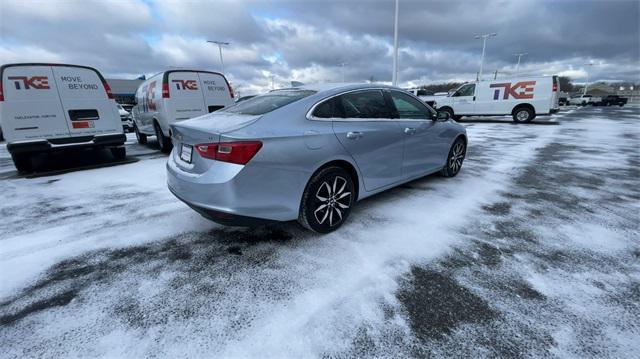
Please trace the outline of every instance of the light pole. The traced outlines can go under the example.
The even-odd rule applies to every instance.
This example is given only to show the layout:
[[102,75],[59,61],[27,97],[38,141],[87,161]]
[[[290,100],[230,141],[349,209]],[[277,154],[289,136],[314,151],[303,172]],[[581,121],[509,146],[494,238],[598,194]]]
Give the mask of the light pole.
[[474,39],[483,39],[482,55],[481,57],[480,68],[478,76],[478,80],[481,80],[482,77],[483,65],[485,55],[485,51],[487,38],[496,36],[498,34],[496,33],[489,33],[487,34],[476,35]]
[[518,58],[518,59],[515,71],[516,75],[518,75],[519,67],[521,61],[521,57],[528,54],[528,53],[524,52],[526,53],[516,53],[512,55],[519,57]]
[[342,82],[345,83],[345,65],[349,64],[347,62],[343,62],[339,65],[341,66],[342,76]]
[[[587,88],[589,84],[590,76],[590,71],[587,71],[587,80],[584,87],[583,91],[583,95],[586,95],[587,91]],[[584,64],[584,66],[593,66],[596,64],[592,63],[586,63],[588,64]]]
[[392,85],[397,87],[398,64],[398,26],[399,4],[399,0],[395,0],[395,11],[394,34],[394,45],[393,64]]
[[269,76],[271,80],[271,90],[274,90],[275,89],[274,84],[275,75],[272,74]]
[[228,45],[231,43],[227,42],[219,41],[215,41],[207,40],[208,43],[213,43],[218,45],[219,51],[220,60],[221,66],[221,71],[224,75],[224,64],[222,54],[222,46],[224,45]]

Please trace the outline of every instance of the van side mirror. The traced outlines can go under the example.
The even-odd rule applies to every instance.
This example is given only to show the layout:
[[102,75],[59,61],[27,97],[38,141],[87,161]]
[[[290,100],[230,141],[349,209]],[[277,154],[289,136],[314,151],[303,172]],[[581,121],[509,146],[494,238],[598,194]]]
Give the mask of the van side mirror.
[[443,122],[449,120],[450,118],[449,112],[445,111],[437,111],[435,118],[436,121],[441,121]]

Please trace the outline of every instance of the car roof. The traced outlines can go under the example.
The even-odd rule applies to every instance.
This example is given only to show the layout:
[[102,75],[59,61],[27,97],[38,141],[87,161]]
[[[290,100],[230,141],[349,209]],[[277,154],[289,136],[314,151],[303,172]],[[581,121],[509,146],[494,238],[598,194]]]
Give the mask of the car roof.
[[335,93],[352,90],[374,88],[385,88],[396,89],[402,91],[402,89],[383,84],[377,83],[319,83],[317,84],[307,84],[299,86],[279,89],[274,91],[293,90],[309,90],[317,92],[318,94],[327,93]]

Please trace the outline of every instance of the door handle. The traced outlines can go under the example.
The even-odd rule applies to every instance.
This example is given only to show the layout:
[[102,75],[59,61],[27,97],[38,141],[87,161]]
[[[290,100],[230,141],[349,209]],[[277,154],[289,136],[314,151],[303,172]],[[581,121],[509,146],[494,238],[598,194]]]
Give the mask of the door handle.
[[349,139],[357,139],[362,137],[363,136],[362,132],[352,131],[351,131],[347,133],[346,136]]
[[417,131],[415,130],[417,129],[408,127],[404,129],[404,133],[410,135],[414,134]]

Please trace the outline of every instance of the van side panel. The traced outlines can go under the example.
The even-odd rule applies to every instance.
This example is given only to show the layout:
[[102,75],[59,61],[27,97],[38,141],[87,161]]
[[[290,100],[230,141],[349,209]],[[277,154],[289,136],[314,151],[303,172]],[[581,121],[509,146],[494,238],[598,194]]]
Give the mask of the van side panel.
[[2,81],[5,97],[5,101],[0,103],[0,120],[5,138],[9,143],[22,140],[58,138],[69,136],[69,130],[62,106],[55,83],[54,75],[50,66],[11,66],[4,69]]
[[519,78],[479,82],[476,91],[476,104],[474,113],[478,115],[510,115],[515,107],[520,104],[529,104],[534,107],[536,114],[545,114],[549,113],[552,100],[552,77],[536,77],[534,78]]
[[198,74],[205,104],[205,109],[206,113],[213,112],[223,107],[229,106],[234,104],[234,101],[229,90],[226,79],[222,76],[218,74],[200,72]]
[[159,110],[163,105],[161,90],[162,86],[162,74],[159,74],[152,77],[141,84],[136,94],[137,103],[133,111],[136,124],[140,132],[152,135],[154,134],[153,119],[158,117]]
[[72,137],[113,133],[123,133],[122,126],[115,101],[109,98],[100,78],[96,72],[89,69],[63,66],[53,66],[52,70],[55,78],[55,83],[59,93],[68,127]]

